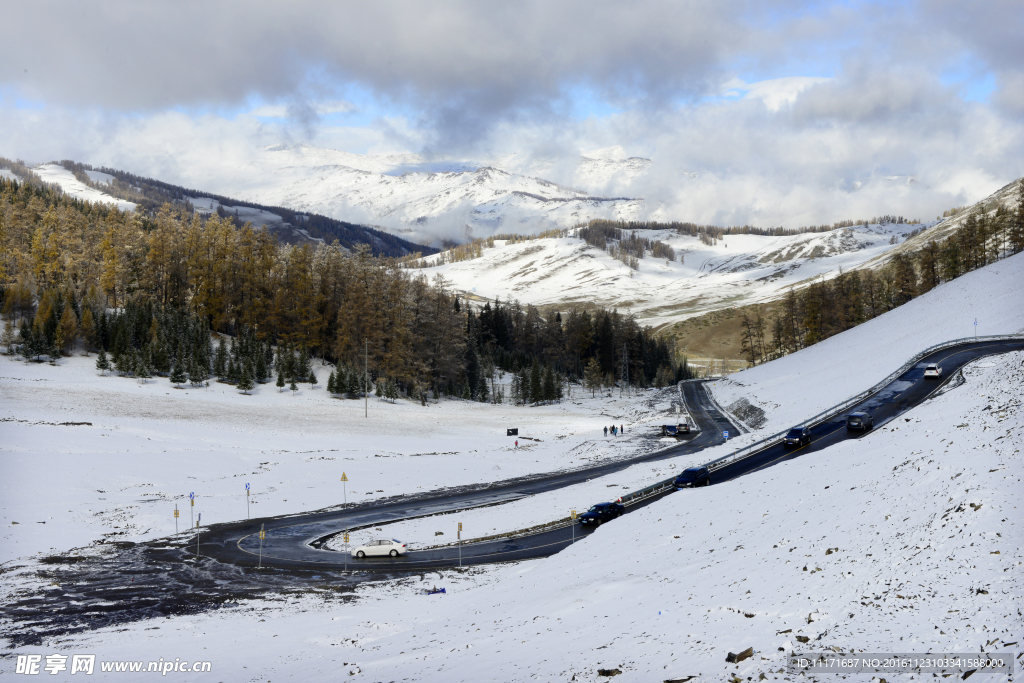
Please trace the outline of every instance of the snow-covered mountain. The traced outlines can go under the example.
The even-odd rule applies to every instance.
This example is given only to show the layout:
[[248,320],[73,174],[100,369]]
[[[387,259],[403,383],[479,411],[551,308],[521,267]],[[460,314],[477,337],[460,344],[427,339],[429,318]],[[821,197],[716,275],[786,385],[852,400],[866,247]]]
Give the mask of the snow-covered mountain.
[[[910,233],[924,226],[903,224],[878,224],[787,236],[729,235],[712,245],[671,230],[651,230],[640,233],[645,238],[662,241],[675,250],[676,260],[657,259],[649,255],[640,261],[639,270],[634,270],[608,253],[574,236],[510,243],[498,240],[493,248],[485,248],[479,258],[426,267],[430,277],[437,273],[472,297],[514,299],[527,303],[565,308],[574,305],[598,304],[631,312],[648,325],[661,326],[719,309],[773,300],[789,288],[856,267],[895,248]],[[427,265],[444,261],[438,256],[423,259]]]
[[301,145],[268,147],[253,167],[252,181],[245,186],[218,188],[222,192],[250,201],[320,213],[337,219],[380,226],[409,240],[430,244],[443,239],[461,240],[503,233],[534,233],[551,228],[568,227],[595,218],[630,220],[641,218],[644,199],[601,195],[604,189],[629,182],[644,171],[650,162],[640,158],[615,158],[607,154],[596,158],[581,156],[572,177],[583,189],[570,188],[538,177],[504,170],[489,163],[435,161],[416,154],[377,156],[356,154]]

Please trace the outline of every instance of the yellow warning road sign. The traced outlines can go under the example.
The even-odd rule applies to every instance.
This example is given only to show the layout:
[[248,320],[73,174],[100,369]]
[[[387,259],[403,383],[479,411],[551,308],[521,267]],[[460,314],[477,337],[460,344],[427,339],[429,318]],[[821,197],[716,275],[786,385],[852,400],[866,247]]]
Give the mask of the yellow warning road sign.
[[349,481],[348,480],[347,476],[343,471],[340,481],[345,482]]
[[174,518],[178,518],[179,516],[179,510],[176,508],[174,511]]

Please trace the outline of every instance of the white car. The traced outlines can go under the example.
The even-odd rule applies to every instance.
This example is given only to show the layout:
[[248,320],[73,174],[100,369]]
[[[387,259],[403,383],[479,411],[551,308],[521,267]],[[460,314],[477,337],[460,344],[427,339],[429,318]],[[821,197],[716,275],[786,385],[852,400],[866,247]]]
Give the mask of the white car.
[[351,555],[356,558],[362,558],[370,556],[386,556],[397,557],[407,553],[407,545],[395,539],[385,540],[375,540],[365,545],[354,548],[351,552]]
[[924,372],[924,378],[941,378],[942,374],[942,369],[939,365],[935,364],[928,364]]

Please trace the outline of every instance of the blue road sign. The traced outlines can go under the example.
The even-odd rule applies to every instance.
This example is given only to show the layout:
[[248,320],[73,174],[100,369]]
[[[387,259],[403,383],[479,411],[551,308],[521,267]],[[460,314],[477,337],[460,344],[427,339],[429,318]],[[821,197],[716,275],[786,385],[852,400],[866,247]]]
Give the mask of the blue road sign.
[[194,492],[190,492],[190,500],[194,499]]
[[246,483],[245,487],[247,491],[250,490],[250,484],[248,483]]
[[726,429],[726,431],[723,431],[723,438],[728,439],[729,437],[729,433]]

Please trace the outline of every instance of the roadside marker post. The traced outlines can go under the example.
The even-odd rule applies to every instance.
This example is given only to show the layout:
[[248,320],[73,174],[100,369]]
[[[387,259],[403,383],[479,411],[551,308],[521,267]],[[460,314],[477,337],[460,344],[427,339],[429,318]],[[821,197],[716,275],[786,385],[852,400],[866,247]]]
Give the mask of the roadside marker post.
[[197,534],[197,559],[200,555],[200,533],[201,513],[199,513],[198,518],[195,523]]
[[259,553],[259,560],[258,569],[261,569],[262,561],[262,550],[263,542],[265,539],[265,524],[261,524],[261,529],[259,533],[260,546]]
[[176,503],[173,515],[175,521],[176,535],[178,532],[178,525],[179,511]]
[[348,530],[346,528],[343,538],[345,550],[344,552],[345,556],[345,570],[347,573],[347,561],[349,557],[350,552],[349,545],[349,540],[350,538]]
[[195,520],[194,519],[194,514],[195,496],[194,492],[190,492],[189,499],[190,497],[190,527],[194,524]]
[[459,554],[459,567],[462,568],[461,545],[461,533],[463,525],[460,521],[458,524],[458,535],[457,535]]
[[250,484],[246,483],[245,487],[246,491],[247,511],[247,519],[251,518],[250,511],[250,505],[249,501],[250,493]]
[[575,528],[577,513],[574,508],[571,512],[571,523],[570,525],[572,529],[572,544],[574,544],[575,536]]
[[344,503],[347,504],[347,483],[348,479],[346,474],[344,471],[340,480],[343,484],[343,489]]

